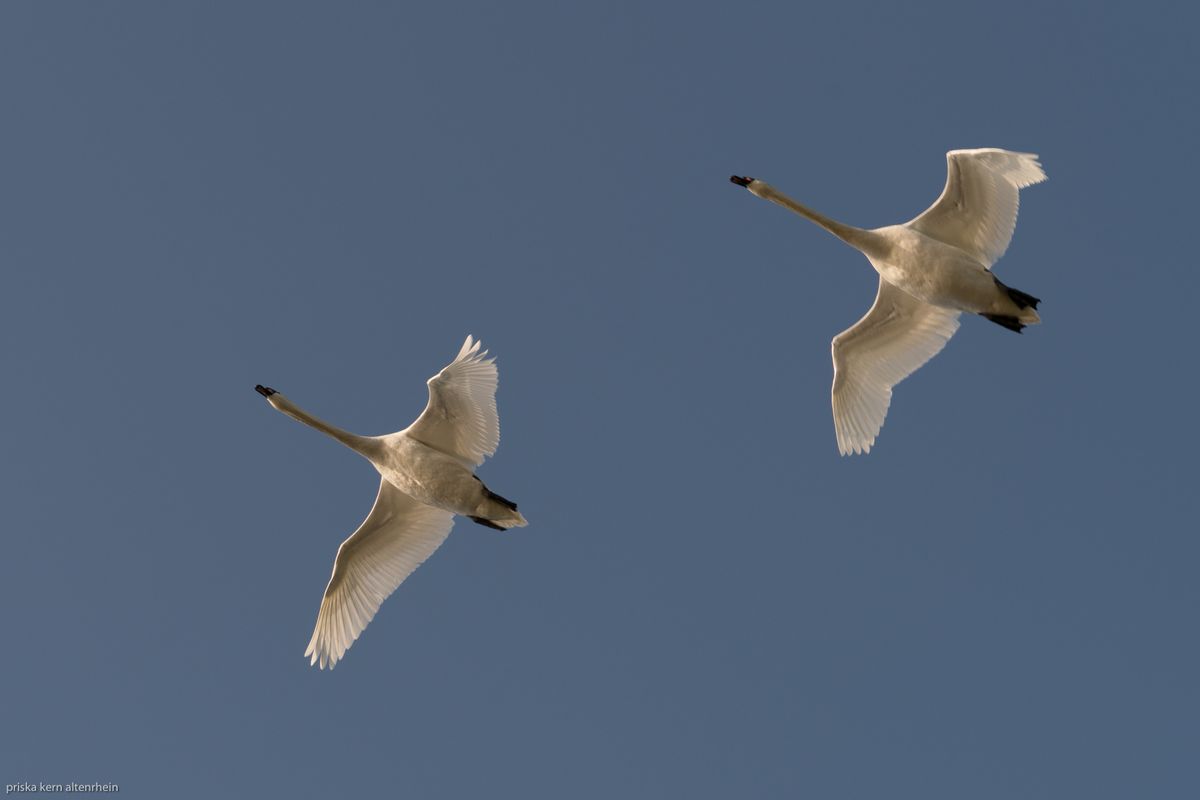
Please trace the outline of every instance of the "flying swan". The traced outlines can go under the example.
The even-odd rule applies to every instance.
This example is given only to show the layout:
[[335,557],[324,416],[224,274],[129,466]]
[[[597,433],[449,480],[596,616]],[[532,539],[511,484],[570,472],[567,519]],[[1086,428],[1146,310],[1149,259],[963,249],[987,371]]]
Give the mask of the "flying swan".
[[862,252],[880,275],[876,300],[864,317],[832,340],[834,371],[831,403],[840,454],[868,453],[884,423],[894,386],[935,356],[958,329],[960,312],[976,313],[1018,334],[1025,325],[1038,323],[1038,298],[1006,286],[991,274],[990,268],[1005,252],[1013,235],[1019,206],[1019,189],[1046,180],[1037,155],[989,148],[947,152],[948,178],[942,194],[930,208],[908,223],[868,230],[842,224],[801,205],[764,182],[749,177],[731,176],[732,182],[815,223]]
[[498,373],[494,362],[469,335],[455,359],[427,382],[430,400],[420,417],[405,430],[381,436],[361,436],[341,430],[300,409],[278,391],[258,384],[255,388],[277,410],[328,435],[367,458],[381,475],[379,491],[370,513],[356,531],[340,545],[305,656],[322,668],[333,668],[373,618],[383,601],[443,543],[451,529],[455,513],[466,516],[478,523],[499,530],[527,525],[514,503],[490,491],[474,474],[474,468],[495,452],[499,441],[499,425],[495,401]]

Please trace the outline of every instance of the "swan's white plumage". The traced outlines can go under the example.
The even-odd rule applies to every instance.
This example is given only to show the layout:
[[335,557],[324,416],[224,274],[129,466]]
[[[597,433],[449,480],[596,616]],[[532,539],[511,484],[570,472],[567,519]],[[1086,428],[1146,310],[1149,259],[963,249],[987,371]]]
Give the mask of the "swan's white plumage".
[[1015,229],[1019,206],[1019,189],[1047,179],[1036,154],[1013,152],[992,148],[951,151],[947,153],[947,182],[941,195],[933,205],[906,225],[933,238],[964,250],[990,268],[1006,251]]
[[883,424],[891,400],[892,388],[938,353],[957,330],[959,312],[934,306],[915,299],[903,291],[880,279],[876,300],[868,312],[856,324],[832,339],[832,353],[835,373],[832,389],[832,404],[838,446],[842,455],[869,452]]
[[254,388],[277,410],[328,435],[367,458],[382,476],[375,504],[363,523],[339,548],[307,651],[310,663],[333,668],[372,619],[384,600],[446,540],[456,513],[504,530],[528,524],[514,504],[491,492],[474,473],[474,467],[498,448],[499,427],[495,401],[498,373],[493,359],[488,359],[479,342],[468,336],[455,359],[429,381],[429,404],[416,422],[405,430],[383,436],[362,436],[337,428],[296,406],[280,392],[260,385]]
[[[868,453],[884,423],[894,387],[940,352],[959,326],[959,311],[924,302],[880,279],[876,302],[862,319],[832,340],[835,375],[831,393],[838,449],[843,454]],[[1014,233],[1019,204],[1019,188],[1047,179],[1035,155],[988,148],[947,152],[948,178],[940,198],[908,226],[942,242],[956,246],[989,267],[1003,255]]]
[[313,634],[305,654],[312,664],[332,668],[373,618],[382,603],[415,569],[437,550],[447,537],[453,524],[453,513],[421,503],[382,480],[375,504],[362,524],[338,549],[332,574],[323,597]]
[[804,206],[758,179],[732,176],[731,180],[756,195],[809,219],[863,252],[881,277],[875,304],[860,321],[832,341],[835,372],[832,400],[837,441],[842,454],[869,452],[882,426],[894,386],[937,354],[957,329],[960,312],[978,313],[1014,330],[1040,321],[1036,309],[1038,298],[1008,289],[991,275],[990,268],[1006,252],[1016,225],[1020,189],[1047,179],[1036,155],[985,148],[947,152],[947,180],[941,196],[930,208],[908,223],[866,230],[835,221]]
[[406,431],[412,437],[432,447],[462,460],[472,466],[478,466],[486,457],[494,454],[499,442],[499,425],[495,397],[498,381],[498,373],[493,359],[487,358],[487,350],[480,351],[481,343],[468,336],[454,361],[428,380],[429,398],[426,409]]

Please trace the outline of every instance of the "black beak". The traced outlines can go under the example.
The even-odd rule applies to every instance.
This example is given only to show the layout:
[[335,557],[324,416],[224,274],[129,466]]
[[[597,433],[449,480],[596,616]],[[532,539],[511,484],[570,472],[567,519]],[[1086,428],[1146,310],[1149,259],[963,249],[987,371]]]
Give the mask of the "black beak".
[[730,177],[730,181],[735,184],[746,188],[755,179],[753,178],[734,175]]
[[256,385],[254,390],[264,397],[268,397],[279,392],[271,388],[260,385]]

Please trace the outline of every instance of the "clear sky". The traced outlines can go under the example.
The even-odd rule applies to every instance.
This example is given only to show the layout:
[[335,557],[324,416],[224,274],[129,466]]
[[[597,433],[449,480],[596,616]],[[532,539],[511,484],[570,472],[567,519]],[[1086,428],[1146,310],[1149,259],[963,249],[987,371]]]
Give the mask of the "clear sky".
[[[0,782],[118,782],[123,797],[886,798],[1009,800],[1199,796],[1200,647],[1197,640],[1196,347],[1197,12],[1181,4],[928,3],[11,3],[0,5],[0,190],[2,409]],[[1039,152],[1051,180],[1025,192],[1014,242],[995,270],[1009,284],[1042,298],[1043,323],[1020,336],[971,317],[941,355],[899,387],[877,448],[867,457],[839,458],[829,409],[830,340],[869,308],[877,277],[863,257],[814,226],[729,184],[730,173],[758,176],[834,218],[869,228],[911,219],[941,192],[946,149],[984,146]],[[361,434],[402,429],[425,406],[425,382],[472,333],[500,359],[501,449],[479,472],[496,491],[519,502],[531,526],[503,534],[460,520],[445,546],[395,594],[333,673],[313,670],[302,657],[337,545],[369,511],[378,478],[360,457],[273,411],[252,389],[264,382],[315,413]]]

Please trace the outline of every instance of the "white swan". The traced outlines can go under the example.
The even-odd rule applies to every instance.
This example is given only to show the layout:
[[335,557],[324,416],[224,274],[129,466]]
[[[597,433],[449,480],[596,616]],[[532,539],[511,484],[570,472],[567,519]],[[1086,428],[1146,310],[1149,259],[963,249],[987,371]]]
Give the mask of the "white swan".
[[1015,332],[1040,321],[1036,309],[1039,299],[1004,285],[989,272],[992,265],[1004,254],[1013,235],[1018,211],[1019,189],[1047,179],[1035,155],[990,148],[947,152],[948,179],[941,195],[931,207],[908,223],[867,230],[843,224],[808,209],[760,180],[732,175],[731,181],[812,221],[864,253],[880,276],[876,300],[865,316],[831,341],[835,369],[831,400],[840,454],[869,452],[883,424],[891,400],[892,388],[939,352],[957,329],[959,312],[977,313]]
[[301,410],[276,390],[259,385],[255,387],[275,409],[340,441],[368,459],[381,474],[379,493],[367,518],[339,548],[306,654],[312,664],[333,668],[377,612],[383,601],[444,542],[458,513],[483,525],[502,530],[528,524],[514,503],[493,493],[473,474],[473,469],[495,452],[499,441],[499,425],[494,396],[498,380],[497,368],[469,335],[455,359],[427,382],[430,400],[420,417],[405,430],[382,436],[359,436],[337,428]]

